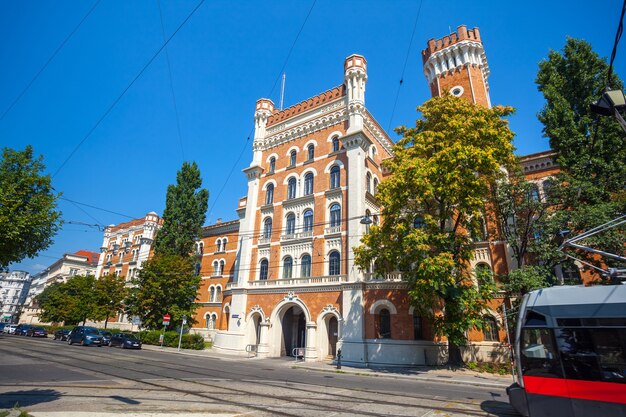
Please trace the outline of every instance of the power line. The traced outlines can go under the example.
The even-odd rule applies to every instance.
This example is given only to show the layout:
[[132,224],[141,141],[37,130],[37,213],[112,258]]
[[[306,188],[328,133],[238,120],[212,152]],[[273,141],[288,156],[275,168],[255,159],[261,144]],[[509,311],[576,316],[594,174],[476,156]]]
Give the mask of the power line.
[[403,84],[405,72],[412,46],[412,44],[422,6],[423,0],[420,0],[420,3],[417,12],[409,43],[406,54],[404,63],[395,98],[394,103],[387,130],[389,133],[398,101],[400,90]]
[[52,176],[53,178],[57,175],[83,144],[97,128],[100,124],[116,106],[129,90],[156,58],[172,39],[188,21],[192,16],[204,2],[204,0],[200,0],[199,2],[172,34],[151,57],[132,80],[107,109],[72,151],[55,172]]
[[626,0],[624,0],[617,30],[611,55],[607,77],[607,87],[611,87],[611,80],[612,76],[614,59],[615,59],[617,51],[617,47],[621,38],[623,31],[623,21],[626,10]]
[[103,223],[89,213],[81,207],[80,206],[80,205],[75,202],[71,201],[71,205],[72,204],[93,220],[96,221],[97,224],[103,226]]
[[[171,66],[170,58],[167,46],[165,52],[169,76],[170,86],[173,104],[176,120],[177,132],[183,161],[185,160],[185,156],[183,143],[180,124],[180,119],[177,104],[175,92],[173,84],[173,80]],[[158,6],[163,40],[165,41],[166,37],[163,17],[160,0],[157,0],[157,4]]]
[[213,209],[215,206],[232,175],[237,165],[241,159],[245,151],[247,150],[248,144],[250,140],[250,136],[252,135],[252,130],[246,140],[242,149],[239,154],[238,158],[232,166],[226,178],[215,199],[209,211],[209,215],[211,214]]
[[88,204],[79,202],[74,200],[71,200],[65,197],[61,196],[60,195],[59,199],[70,202],[71,203],[80,205],[98,210],[117,215],[131,219],[133,219],[137,218],[135,215],[135,217],[124,214],[106,209]]
[[0,117],[1,122],[5,117],[30,88],[51,62],[61,50],[73,35],[74,35],[84,22],[98,5],[100,2],[100,0],[96,0],[92,7],[88,11],[70,33],[66,37],[56,49],[53,53],[39,70],[3,113]]

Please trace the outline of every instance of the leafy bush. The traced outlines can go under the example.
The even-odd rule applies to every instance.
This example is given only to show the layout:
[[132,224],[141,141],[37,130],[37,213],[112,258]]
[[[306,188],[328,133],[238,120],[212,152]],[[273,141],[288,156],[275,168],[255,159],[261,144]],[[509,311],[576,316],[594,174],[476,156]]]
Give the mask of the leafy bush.
[[[200,350],[204,349],[204,338],[198,334],[183,334],[181,342],[181,348],[187,349]],[[150,345],[160,345],[160,336],[162,332],[158,330],[153,330],[151,331],[143,331],[138,333],[138,336],[142,342],[142,343]],[[164,335],[164,341],[163,346],[172,347],[178,347],[179,333],[172,331],[167,331]]]
[[475,362],[469,362],[468,361],[467,366],[470,370],[475,370],[478,366],[479,365]]

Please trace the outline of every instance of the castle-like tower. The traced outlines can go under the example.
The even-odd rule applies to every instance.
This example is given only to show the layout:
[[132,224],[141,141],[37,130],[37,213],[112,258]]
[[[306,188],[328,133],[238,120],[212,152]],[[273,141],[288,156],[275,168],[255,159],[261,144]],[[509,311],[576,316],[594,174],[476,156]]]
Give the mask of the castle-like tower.
[[423,69],[433,96],[440,96],[446,92],[467,99],[473,103],[488,107],[491,107],[488,82],[489,68],[478,28],[468,30],[464,24],[457,28],[457,32],[450,34],[439,39],[430,39],[427,44],[427,48],[422,51]]

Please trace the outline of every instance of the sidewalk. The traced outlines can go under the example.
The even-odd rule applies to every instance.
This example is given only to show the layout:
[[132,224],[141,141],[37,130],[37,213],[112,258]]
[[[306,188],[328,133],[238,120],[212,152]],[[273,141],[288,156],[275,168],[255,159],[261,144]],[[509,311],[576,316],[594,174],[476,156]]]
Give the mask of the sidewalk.
[[144,349],[191,356],[208,357],[221,360],[238,362],[268,360],[293,368],[320,372],[339,373],[362,376],[399,378],[428,381],[435,383],[445,383],[467,385],[504,389],[513,383],[511,374],[503,376],[485,373],[481,373],[467,369],[452,370],[433,367],[387,367],[363,368],[343,365],[339,371],[334,362],[329,361],[309,362],[296,361],[292,358],[279,360],[275,359],[248,358],[244,356],[229,355],[214,352],[209,349],[200,351],[183,349],[179,351],[175,348],[144,345]]

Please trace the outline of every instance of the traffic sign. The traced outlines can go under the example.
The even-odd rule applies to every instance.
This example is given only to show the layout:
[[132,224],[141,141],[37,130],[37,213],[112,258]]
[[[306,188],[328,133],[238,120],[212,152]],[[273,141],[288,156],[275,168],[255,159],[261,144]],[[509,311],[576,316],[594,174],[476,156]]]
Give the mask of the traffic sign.
[[171,318],[170,314],[165,314],[163,317],[163,325],[165,326],[169,325]]

